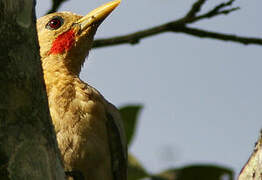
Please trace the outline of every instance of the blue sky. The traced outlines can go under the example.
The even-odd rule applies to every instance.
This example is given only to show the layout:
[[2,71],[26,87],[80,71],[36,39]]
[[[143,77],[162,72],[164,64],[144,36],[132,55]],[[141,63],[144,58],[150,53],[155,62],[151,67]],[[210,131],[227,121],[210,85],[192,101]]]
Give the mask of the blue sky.
[[[97,49],[92,51],[81,72],[81,78],[99,90],[109,101],[118,106],[133,103],[143,104],[144,108],[141,114],[136,136],[130,150],[151,172],[158,172],[166,168],[194,163],[214,163],[231,167],[238,173],[250,155],[262,124],[262,89],[261,80],[262,74],[261,47],[254,45],[245,46],[240,44],[207,39],[202,39],[182,34],[167,33],[144,39],[136,46],[126,45]],[[107,37],[129,33],[176,19],[182,17],[192,5],[193,0],[123,0],[120,6],[107,18],[98,31],[96,37]],[[228,15],[202,21],[191,26],[220,32],[237,34],[243,36],[262,37],[261,11],[262,1],[258,0],[249,1],[239,0],[234,5],[240,6],[240,10]],[[60,11],[70,11],[84,15],[93,9],[108,1],[102,0],[91,1],[69,0],[61,6]],[[51,1],[37,1],[37,17],[42,16],[50,6]],[[204,11],[223,1],[210,1],[203,7]]]

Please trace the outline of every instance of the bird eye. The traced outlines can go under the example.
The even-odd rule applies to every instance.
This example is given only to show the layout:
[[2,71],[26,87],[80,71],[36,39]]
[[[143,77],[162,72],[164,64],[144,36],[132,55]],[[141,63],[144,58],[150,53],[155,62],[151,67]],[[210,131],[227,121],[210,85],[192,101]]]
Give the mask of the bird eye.
[[55,30],[59,28],[63,25],[63,18],[59,16],[57,16],[53,17],[46,25],[46,28],[51,30]]

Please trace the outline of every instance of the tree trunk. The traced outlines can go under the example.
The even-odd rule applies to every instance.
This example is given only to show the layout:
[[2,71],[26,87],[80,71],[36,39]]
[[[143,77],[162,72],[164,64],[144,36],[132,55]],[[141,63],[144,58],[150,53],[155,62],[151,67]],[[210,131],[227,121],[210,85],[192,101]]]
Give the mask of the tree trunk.
[[23,179],[42,180],[64,179],[64,173],[56,140],[49,112],[42,71],[39,53],[39,49],[35,24],[35,12],[34,8],[35,4],[35,0],[1,0],[0,3],[0,180],[11,179],[18,180]]

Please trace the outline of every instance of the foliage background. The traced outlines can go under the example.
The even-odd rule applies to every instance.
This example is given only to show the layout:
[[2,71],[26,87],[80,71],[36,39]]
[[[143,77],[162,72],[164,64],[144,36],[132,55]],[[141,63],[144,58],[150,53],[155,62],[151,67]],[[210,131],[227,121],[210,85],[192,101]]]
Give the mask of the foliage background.
[[[130,150],[150,172],[156,173],[167,168],[196,163],[213,163],[231,167],[238,173],[250,155],[260,129],[262,116],[261,109],[262,98],[261,74],[261,47],[254,45],[245,46],[240,44],[207,39],[201,39],[181,34],[168,33],[142,40],[139,44],[134,46],[126,45],[97,49],[92,52],[81,73],[81,77],[99,90],[108,100],[119,106],[132,103],[144,105],[144,107],[140,115],[135,138]],[[160,24],[183,16],[195,1],[191,0],[123,0],[123,2],[101,26],[96,37],[106,37],[128,33]],[[192,26],[215,31],[255,37],[262,37],[261,11],[262,2],[258,0],[239,0],[234,3],[242,9],[227,15],[202,21]],[[92,9],[107,1],[101,0],[92,1],[70,0],[61,5],[60,11],[70,11],[84,15]],[[51,1],[37,1],[37,17],[44,15],[51,6]],[[204,11],[223,1],[218,0],[207,2],[202,11]]]

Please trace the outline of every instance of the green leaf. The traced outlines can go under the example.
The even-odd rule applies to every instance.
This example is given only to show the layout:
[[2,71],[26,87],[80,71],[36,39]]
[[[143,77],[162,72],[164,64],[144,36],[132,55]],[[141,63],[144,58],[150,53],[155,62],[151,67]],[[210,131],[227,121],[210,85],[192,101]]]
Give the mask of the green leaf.
[[184,167],[175,169],[171,169],[163,172],[157,175],[152,176],[151,180],[220,180],[224,179],[233,180],[234,178],[234,172],[230,169],[222,166],[212,165],[205,165],[198,164],[194,165],[186,166]]
[[120,107],[119,109],[121,116],[123,120],[124,125],[126,133],[127,141],[128,146],[129,146],[132,140],[136,130],[136,126],[138,118],[139,112],[141,111],[142,107],[142,105],[126,105],[128,106]]
[[138,180],[142,178],[149,177],[149,175],[138,160],[132,155],[129,152],[128,157],[128,178],[126,179],[131,180]]

